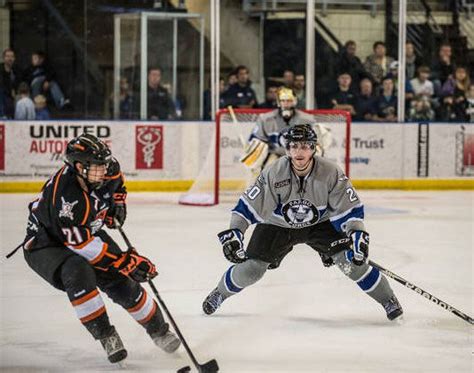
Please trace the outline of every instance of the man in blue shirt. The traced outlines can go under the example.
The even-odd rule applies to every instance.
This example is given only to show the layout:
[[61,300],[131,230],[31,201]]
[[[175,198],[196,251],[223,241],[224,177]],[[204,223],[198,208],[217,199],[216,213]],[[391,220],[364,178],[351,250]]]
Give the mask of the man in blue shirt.
[[245,66],[241,65],[236,68],[237,82],[229,87],[225,94],[225,102],[226,106],[231,106],[234,108],[252,108],[257,107],[257,100],[255,92],[251,87],[251,82],[249,79],[249,69]]

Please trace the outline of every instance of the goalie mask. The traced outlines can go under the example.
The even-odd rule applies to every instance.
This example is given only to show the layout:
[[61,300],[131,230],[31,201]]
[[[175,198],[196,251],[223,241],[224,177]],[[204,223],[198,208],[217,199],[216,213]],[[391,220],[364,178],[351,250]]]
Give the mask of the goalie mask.
[[277,102],[279,109],[280,114],[287,123],[293,116],[295,111],[295,107],[297,103],[297,99],[292,90],[288,88],[283,87],[278,89],[277,96]]
[[[105,173],[112,159],[111,151],[108,146],[102,141],[93,135],[89,134],[83,134],[69,141],[66,149],[65,158],[65,163],[71,167],[77,175],[83,179],[89,189],[98,189],[104,184],[105,174],[101,177],[91,173],[91,169],[104,168],[99,166],[105,166]],[[80,172],[75,165],[79,162],[82,166],[82,171]]]

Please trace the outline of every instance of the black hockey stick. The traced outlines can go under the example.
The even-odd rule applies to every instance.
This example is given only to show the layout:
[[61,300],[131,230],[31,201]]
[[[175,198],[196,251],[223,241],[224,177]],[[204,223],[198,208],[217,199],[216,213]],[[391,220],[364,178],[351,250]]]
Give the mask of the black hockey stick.
[[427,299],[462,319],[471,324],[474,324],[474,319],[461,311],[453,307],[447,303],[437,298],[431,294],[415,285],[406,280],[400,276],[386,269],[373,261],[369,260],[369,264],[378,269],[382,273],[410,289],[426,298]]
[[[219,371],[219,367],[216,360],[213,359],[203,364],[199,364],[199,363],[195,357],[181,332],[178,327],[166,305],[162,299],[159,293],[154,284],[151,280],[148,280],[148,283],[152,290],[161,307],[164,311],[182,343],[193,364],[200,373],[215,373]],[[129,252],[133,247],[127,237],[121,226],[120,226],[117,221],[115,223],[117,228],[122,236],[126,244]],[[191,367],[185,366],[176,372],[181,373],[189,372]]]

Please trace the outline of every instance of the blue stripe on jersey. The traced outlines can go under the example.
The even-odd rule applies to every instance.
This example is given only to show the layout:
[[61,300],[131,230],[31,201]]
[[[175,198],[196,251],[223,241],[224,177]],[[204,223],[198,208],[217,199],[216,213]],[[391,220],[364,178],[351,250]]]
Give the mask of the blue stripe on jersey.
[[247,205],[243,202],[242,198],[240,198],[237,205],[236,206],[232,211],[234,211],[240,214],[246,218],[251,224],[255,224],[259,222],[259,221],[249,209]]
[[327,210],[327,208],[321,208],[323,209],[318,209],[320,215],[320,219],[323,217]]
[[380,275],[379,269],[372,267],[372,269],[368,275],[362,280],[357,282],[358,286],[363,290],[365,291],[369,290],[378,280]]
[[269,140],[270,143],[277,146],[277,147],[281,146],[279,142],[279,140],[280,134],[278,133],[274,134],[271,134],[268,136]]
[[343,230],[343,225],[350,219],[354,218],[363,219],[364,217],[364,207],[362,206],[358,206],[360,207],[355,207],[342,217],[336,220],[331,220],[331,223],[336,230],[340,232],[344,231]]
[[240,292],[243,288],[238,287],[232,280],[232,276],[231,275],[235,265],[233,265],[226,271],[225,278],[225,282],[227,289],[231,292],[236,293]]

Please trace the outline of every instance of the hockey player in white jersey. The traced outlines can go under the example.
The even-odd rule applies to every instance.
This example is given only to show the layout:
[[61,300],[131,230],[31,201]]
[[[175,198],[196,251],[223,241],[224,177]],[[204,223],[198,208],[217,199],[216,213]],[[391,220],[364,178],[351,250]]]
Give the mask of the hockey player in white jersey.
[[316,150],[317,155],[324,156],[324,150],[331,146],[332,138],[330,131],[322,125],[315,122],[315,118],[311,115],[295,108],[297,103],[297,98],[291,89],[283,87],[277,91],[277,98],[278,108],[270,112],[259,115],[258,120],[250,136],[248,145],[245,147],[241,162],[258,175],[263,169],[285,154],[285,149],[283,141],[284,134],[295,124],[308,123],[312,125],[319,139]]
[[[393,320],[401,316],[403,311],[387,280],[377,269],[367,264],[369,237],[364,225],[364,207],[351,183],[338,166],[323,158],[315,155],[317,137],[310,124],[292,126],[285,136],[287,156],[282,157],[264,170],[253,186],[249,187],[240,198],[232,212],[229,229],[218,234],[226,258],[234,264],[224,273],[216,288],[204,299],[203,310],[206,314],[213,314],[226,299],[258,281],[268,269],[277,268],[285,256],[292,251],[294,245],[304,243],[317,251],[326,267],[336,264],[339,269],[385,309],[388,319]],[[244,249],[244,235],[250,224],[257,224],[247,247]]]

